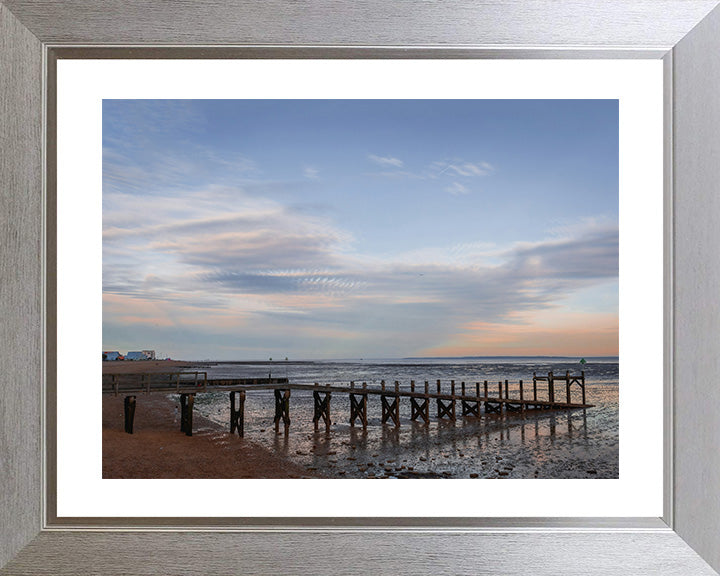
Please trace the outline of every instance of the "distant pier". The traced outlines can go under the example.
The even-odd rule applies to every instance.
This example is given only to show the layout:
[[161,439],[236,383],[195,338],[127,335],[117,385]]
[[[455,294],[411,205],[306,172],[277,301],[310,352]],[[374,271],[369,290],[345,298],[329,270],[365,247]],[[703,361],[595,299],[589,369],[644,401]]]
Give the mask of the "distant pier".
[[181,417],[181,431],[192,437],[192,419],[195,394],[218,392],[228,393],[230,401],[230,432],[244,437],[244,410],[247,393],[259,390],[273,390],[275,398],[274,427],[279,432],[281,422],[286,434],[290,426],[290,405],[291,391],[313,394],[314,406],[313,424],[316,431],[322,423],[327,431],[331,425],[331,400],[333,395],[347,395],[349,399],[349,424],[354,427],[356,423],[364,428],[368,425],[367,412],[369,396],[380,396],[382,424],[400,427],[400,405],[402,400],[410,400],[411,420],[429,423],[431,404],[435,403],[435,415],[437,419],[456,420],[458,404],[461,418],[480,417],[482,408],[486,414],[500,414],[504,411],[523,413],[527,411],[585,409],[594,407],[586,403],[585,376],[584,372],[558,375],[550,371],[545,377],[534,374],[531,382],[517,381],[518,389],[511,392],[509,380],[474,382],[441,381],[417,383],[413,380],[409,387],[401,387],[398,380],[389,386],[383,379],[378,387],[368,387],[367,383],[331,384],[291,384],[287,378],[230,379],[208,379],[206,372],[145,373],[103,375],[102,386],[103,394],[124,396],[125,432],[132,434],[137,395],[153,393],[175,393],[180,395]]

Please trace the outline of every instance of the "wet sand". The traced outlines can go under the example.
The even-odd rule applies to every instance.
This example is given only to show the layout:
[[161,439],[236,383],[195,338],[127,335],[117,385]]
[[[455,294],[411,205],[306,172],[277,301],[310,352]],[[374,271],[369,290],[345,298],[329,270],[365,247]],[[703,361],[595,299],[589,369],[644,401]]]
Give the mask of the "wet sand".
[[[599,478],[610,479],[618,477],[617,409],[617,386],[595,385],[588,389],[589,398],[597,406],[586,410],[531,411],[525,414],[484,414],[480,417],[458,417],[457,421],[439,420],[433,416],[428,424],[410,421],[410,406],[407,402],[400,405],[400,427],[382,425],[379,401],[369,402],[367,430],[349,426],[347,398],[335,397],[331,410],[333,421],[330,432],[321,424],[316,432],[313,428],[313,396],[296,392],[291,401],[291,425],[287,435],[276,435],[271,427],[275,401],[271,392],[261,390],[248,394],[245,406],[245,437],[263,446],[272,453],[296,463],[310,472],[321,471],[326,477],[363,479],[380,478],[467,478],[490,479],[499,478],[522,479]],[[226,395],[208,394],[194,403],[196,411],[219,423],[229,420],[229,407]]]
[[[137,395],[133,434],[124,433],[124,396],[103,396],[102,460],[103,478],[169,479],[232,478],[305,478],[315,476],[304,467],[273,454],[265,448],[249,440],[230,434],[228,429],[203,417],[195,411],[193,419],[193,436],[189,437],[180,431],[180,404],[164,394]],[[185,367],[190,364],[167,361],[144,361],[103,363],[104,373],[160,372]]]

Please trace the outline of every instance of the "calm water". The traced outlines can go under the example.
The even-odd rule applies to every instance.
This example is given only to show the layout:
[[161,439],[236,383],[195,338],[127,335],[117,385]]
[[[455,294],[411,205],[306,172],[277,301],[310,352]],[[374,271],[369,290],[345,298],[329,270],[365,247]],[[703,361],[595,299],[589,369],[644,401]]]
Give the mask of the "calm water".
[[[434,392],[436,380],[441,379],[444,390],[449,391],[450,379],[456,380],[457,393],[463,380],[471,390],[479,382],[488,381],[490,394],[497,394],[498,382],[507,379],[511,396],[518,397],[520,379],[524,381],[525,397],[532,393],[532,372],[545,376],[550,369],[556,374],[585,372],[587,401],[596,407],[584,410],[498,415],[481,413],[481,418],[462,418],[458,402],[456,422],[437,419],[435,402],[431,400],[429,425],[410,421],[410,400],[401,398],[401,426],[381,425],[380,396],[368,396],[368,429],[349,427],[349,398],[347,394],[334,394],[331,401],[332,430],[327,434],[321,421],[318,433],[313,430],[313,398],[311,392],[293,391],[290,403],[291,426],[288,435],[274,433],[274,397],[272,391],[248,391],[245,409],[245,437],[304,466],[311,473],[337,478],[411,477],[484,478],[618,478],[618,358],[589,359],[583,367],[576,358],[517,358],[364,360],[298,362],[220,363],[207,365],[208,378],[288,377],[292,383],[347,384],[351,381],[377,388],[384,379],[391,388],[397,380],[402,389],[409,389],[411,379],[421,389],[428,379]],[[225,426],[230,422],[228,394],[197,395],[195,404],[200,413]],[[556,384],[556,397],[564,398],[565,386]],[[573,402],[580,402],[580,389],[573,386]],[[539,399],[546,398],[544,384],[539,390]]]

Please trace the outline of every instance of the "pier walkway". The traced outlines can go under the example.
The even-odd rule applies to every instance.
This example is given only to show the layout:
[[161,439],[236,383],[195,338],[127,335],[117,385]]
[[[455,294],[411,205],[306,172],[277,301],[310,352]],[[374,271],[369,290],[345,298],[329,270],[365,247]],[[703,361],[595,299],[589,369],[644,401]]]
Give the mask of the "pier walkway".
[[[229,431],[244,436],[244,408],[247,392],[272,389],[275,397],[275,430],[279,432],[279,425],[282,420],[286,433],[290,425],[290,403],[291,391],[312,392],[314,401],[313,427],[317,430],[321,419],[328,431],[331,425],[330,406],[332,395],[348,395],[350,412],[349,423],[353,427],[357,420],[364,429],[368,426],[367,409],[369,396],[380,396],[383,424],[390,423],[400,427],[400,399],[409,399],[411,408],[411,420],[429,423],[431,401],[435,401],[437,418],[456,420],[456,405],[460,405],[462,417],[480,417],[482,406],[485,413],[520,412],[535,410],[560,410],[593,408],[586,401],[584,373],[540,376],[533,374],[532,388],[526,389],[523,380],[519,380],[511,393],[508,379],[491,385],[486,381],[471,384],[436,381],[433,386],[426,380],[421,387],[411,380],[409,388],[396,381],[390,387],[382,380],[379,386],[369,386],[365,383],[333,384],[306,384],[292,383],[286,378],[230,379],[207,379],[207,372],[174,372],[103,375],[102,394],[125,395],[125,432],[132,433],[137,394],[159,393],[180,395],[181,415],[181,431],[191,436],[194,396],[200,393],[229,393],[231,410]],[[579,388],[581,400],[573,402],[573,386]]]

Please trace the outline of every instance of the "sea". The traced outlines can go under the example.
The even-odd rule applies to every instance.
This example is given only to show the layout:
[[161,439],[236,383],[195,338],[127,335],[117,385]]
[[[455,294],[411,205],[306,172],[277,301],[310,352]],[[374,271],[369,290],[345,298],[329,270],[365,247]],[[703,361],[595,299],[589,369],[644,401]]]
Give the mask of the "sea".
[[[307,469],[308,477],[347,478],[544,478],[619,478],[619,365],[617,357],[584,358],[570,357],[470,357],[466,358],[426,358],[232,362],[206,362],[198,369],[207,372],[207,378],[288,378],[291,383],[366,386],[379,389],[383,380],[391,390],[397,381],[401,390],[409,390],[413,380],[419,392],[428,380],[432,392],[440,379],[443,392],[449,392],[451,379],[455,381],[457,394],[464,381],[469,394],[487,381],[490,395],[498,394],[498,384],[507,381],[510,397],[519,397],[520,379],[524,384],[525,398],[532,394],[533,376],[585,373],[587,409],[486,414],[482,408],[480,417],[462,417],[458,401],[456,421],[437,418],[435,401],[431,399],[430,422],[410,421],[410,399],[401,399],[399,427],[381,423],[380,396],[368,395],[368,429],[349,426],[350,402],[348,394],[333,394],[330,405],[331,427],[327,432],[322,420],[316,432],[313,425],[313,394],[309,391],[292,391],[290,401],[291,424],[286,434],[282,423],[276,435],[274,427],[274,391],[249,390],[245,406],[245,438]],[[196,410],[212,421],[229,428],[230,408],[227,393],[199,394],[195,401]],[[565,398],[565,385],[556,383],[556,397]],[[572,386],[572,402],[580,403],[579,387]],[[546,383],[539,383],[538,399],[546,398]]]

